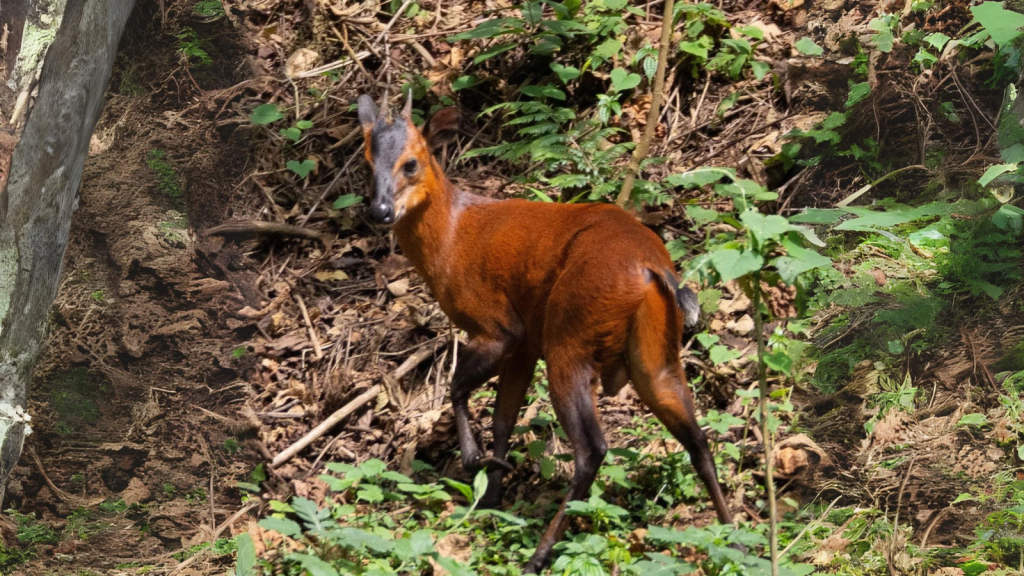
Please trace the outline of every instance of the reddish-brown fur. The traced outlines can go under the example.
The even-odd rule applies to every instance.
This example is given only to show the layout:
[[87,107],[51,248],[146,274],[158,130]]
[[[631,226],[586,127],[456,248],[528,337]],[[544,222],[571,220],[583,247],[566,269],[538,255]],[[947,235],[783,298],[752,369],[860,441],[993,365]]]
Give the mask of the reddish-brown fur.
[[[435,116],[421,134],[404,114],[395,121],[406,125],[406,145],[393,166],[373,166],[392,173],[396,237],[399,244],[451,320],[468,334],[468,343],[458,362],[452,393],[464,465],[470,468],[488,467],[491,480],[485,503],[499,505],[508,441],[539,358],[547,360],[553,407],[576,452],[576,472],[565,502],[586,497],[606,450],[590,385],[599,377],[606,393],[615,393],[629,378],[641,398],[691,454],[698,473],[709,489],[721,522],[732,522],[705,438],[696,423],[692,397],[678,356],[685,316],[664,276],[674,265],[659,237],[626,212],[610,205],[544,203],[521,200],[494,201],[458,190],[446,177],[430,151],[439,133],[451,128],[453,114]],[[473,390],[498,374],[493,456],[482,458],[470,428],[467,401]],[[527,567],[528,572],[541,569],[567,526],[563,503]],[[376,125],[365,120],[361,101],[360,113],[367,141],[367,159],[373,164],[370,142]],[[407,178],[402,168],[411,157],[419,161],[419,173]]]

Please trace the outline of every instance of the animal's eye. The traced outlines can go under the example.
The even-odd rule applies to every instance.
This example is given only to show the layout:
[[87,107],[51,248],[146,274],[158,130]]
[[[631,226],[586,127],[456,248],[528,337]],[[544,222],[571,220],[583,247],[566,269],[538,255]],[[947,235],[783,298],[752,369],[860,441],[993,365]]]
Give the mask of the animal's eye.
[[414,159],[410,159],[403,165],[403,169],[404,173],[408,176],[412,176],[417,172],[418,168],[418,162]]

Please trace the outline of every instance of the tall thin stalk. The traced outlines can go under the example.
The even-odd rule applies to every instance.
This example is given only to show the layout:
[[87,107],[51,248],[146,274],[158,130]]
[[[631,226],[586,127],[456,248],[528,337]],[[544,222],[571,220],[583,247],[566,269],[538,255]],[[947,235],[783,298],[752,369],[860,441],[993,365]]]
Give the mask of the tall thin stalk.
[[674,17],[674,0],[664,0],[664,11],[657,65],[651,92],[651,104],[648,112],[646,124],[641,138],[633,152],[626,176],[616,202],[619,207],[625,208],[630,198],[636,176],[639,174],[641,162],[646,158],[659,120],[663,96],[663,90],[672,32]]
[[772,576],[779,576],[779,565],[777,511],[775,488],[773,478],[773,438],[769,423],[768,392],[765,357],[765,344],[763,328],[763,316],[761,310],[761,290],[760,273],[753,276],[753,301],[755,328],[758,356],[760,412],[765,453],[765,474],[769,508],[769,534],[771,569]]

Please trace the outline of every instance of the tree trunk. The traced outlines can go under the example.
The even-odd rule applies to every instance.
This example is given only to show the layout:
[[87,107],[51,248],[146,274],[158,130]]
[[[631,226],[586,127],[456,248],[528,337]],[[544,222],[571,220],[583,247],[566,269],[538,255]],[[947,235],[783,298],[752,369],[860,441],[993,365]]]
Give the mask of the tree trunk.
[[[73,212],[90,139],[101,110],[119,39],[135,0],[0,0],[0,34],[4,23],[23,21],[23,29],[17,34],[19,45],[9,45],[4,62],[11,62],[10,51],[18,52],[15,66],[8,69],[8,103],[14,98],[13,117],[3,120],[7,141],[15,141],[6,186],[0,190],[0,503],[8,475],[21,454],[24,437],[30,430],[24,413],[29,379],[42,344],[50,308],[57,292]],[[0,169],[4,164],[3,133],[0,129]],[[20,136],[8,129],[23,126]]]

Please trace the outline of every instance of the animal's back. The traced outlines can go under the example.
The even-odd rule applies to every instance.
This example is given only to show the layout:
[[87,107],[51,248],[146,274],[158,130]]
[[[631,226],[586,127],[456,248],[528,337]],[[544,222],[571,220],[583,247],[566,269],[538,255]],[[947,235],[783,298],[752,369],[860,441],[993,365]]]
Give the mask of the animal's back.
[[540,351],[545,324],[559,319],[550,317],[549,301],[557,285],[565,314],[572,316],[574,310],[595,320],[611,317],[627,320],[641,300],[648,269],[661,270],[672,268],[671,260],[659,237],[624,211],[611,205],[597,204],[573,205],[508,200],[469,205],[460,217],[453,261],[461,271],[458,283],[467,287],[451,295],[455,310],[446,310],[458,325],[460,317],[489,318],[494,326],[504,332],[527,339],[535,350]]

